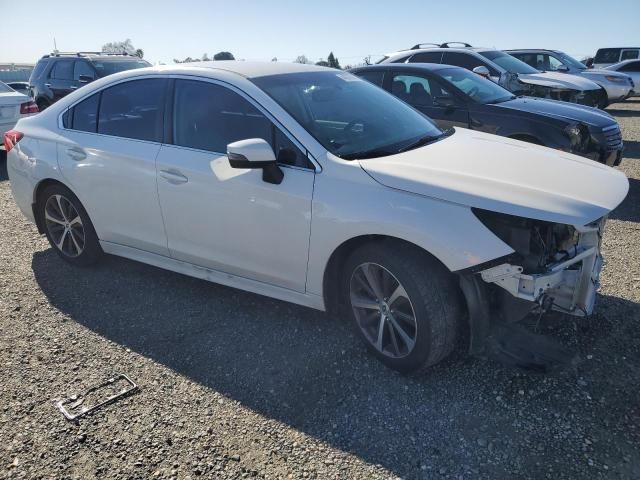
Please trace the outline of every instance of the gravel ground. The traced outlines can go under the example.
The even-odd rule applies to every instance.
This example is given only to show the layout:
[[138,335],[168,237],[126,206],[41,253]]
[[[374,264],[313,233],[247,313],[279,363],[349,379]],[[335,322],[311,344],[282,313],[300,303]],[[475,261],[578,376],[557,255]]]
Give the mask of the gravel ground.
[[[640,109],[640,100],[610,107],[622,125],[628,151],[620,168],[630,177],[631,191],[623,205],[612,215],[604,241],[606,262],[596,315],[578,322],[558,315],[544,319],[542,328],[578,350],[582,361],[574,370],[550,375],[528,374],[476,359],[453,360],[418,379],[408,379],[386,369],[368,355],[347,327],[321,313],[110,256],[95,269],[75,269],[63,263],[18,211],[11,198],[4,159],[0,160],[0,478],[84,479],[99,478],[452,478],[568,478],[640,478]],[[125,372],[141,386],[139,392],[74,424],[66,421],[53,405],[55,400],[107,379],[114,372]]]

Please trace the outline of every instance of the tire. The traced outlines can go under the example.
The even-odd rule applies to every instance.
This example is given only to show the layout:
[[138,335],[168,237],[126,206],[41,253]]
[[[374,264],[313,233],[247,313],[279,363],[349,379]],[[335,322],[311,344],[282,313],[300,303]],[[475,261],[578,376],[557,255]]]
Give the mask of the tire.
[[36,101],[36,103],[40,112],[44,110],[48,107],[50,106],[50,102],[49,102],[46,100],[41,98]]
[[[404,243],[389,241],[384,241],[366,245],[353,252],[345,264],[341,281],[343,300],[356,331],[370,351],[386,366],[405,374],[419,374],[444,359],[455,349],[460,332],[460,323],[464,315],[464,303],[455,277],[437,260],[418,248]],[[375,303],[376,292],[369,278],[378,279],[378,293],[383,293],[381,300]],[[368,289],[363,283],[369,283]]]
[[55,184],[47,187],[38,195],[38,214],[50,245],[63,260],[74,265],[87,266],[95,263],[102,256],[103,252],[93,225],[80,201],[69,189],[60,184]]

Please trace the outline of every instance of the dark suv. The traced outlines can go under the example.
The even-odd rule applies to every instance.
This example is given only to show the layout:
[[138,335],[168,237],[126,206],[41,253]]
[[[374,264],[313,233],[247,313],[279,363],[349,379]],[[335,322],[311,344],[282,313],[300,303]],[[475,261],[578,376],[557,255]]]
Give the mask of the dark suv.
[[53,103],[85,84],[97,79],[117,72],[150,66],[150,63],[136,56],[125,54],[115,54],[96,52],[80,52],[66,53],[56,52],[45,56],[38,61],[29,79],[30,92],[41,111]]

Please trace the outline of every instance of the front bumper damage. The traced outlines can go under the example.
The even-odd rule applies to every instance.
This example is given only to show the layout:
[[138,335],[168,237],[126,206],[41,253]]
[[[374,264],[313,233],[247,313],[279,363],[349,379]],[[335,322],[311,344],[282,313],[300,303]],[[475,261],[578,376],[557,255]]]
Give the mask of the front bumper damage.
[[570,363],[576,357],[555,341],[524,329],[519,322],[529,316],[539,317],[552,310],[579,317],[590,315],[594,309],[603,261],[600,248],[605,218],[586,226],[574,227],[578,238],[570,252],[565,252],[563,257],[547,265],[544,271],[529,272],[515,261],[509,261],[470,273],[460,274],[460,285],[466,299],[469,315],[470,353],[477,356],[494,358],[504,363],[537,370],[547,370],[559,364]]

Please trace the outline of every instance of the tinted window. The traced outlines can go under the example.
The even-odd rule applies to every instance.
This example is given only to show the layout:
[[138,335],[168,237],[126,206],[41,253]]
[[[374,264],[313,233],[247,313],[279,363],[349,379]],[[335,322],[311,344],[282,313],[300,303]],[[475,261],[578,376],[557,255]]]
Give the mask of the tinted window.
[[[411,56],[409,55],[405,55],[403,56],[398,58],[392,61],[391,63],[403,63]],[[377,63],[380,63],[390,57],[385,57],[384,59]]]
[[74,60],[62,60],[55,62],[50,74],[50,78],[66,80],[73,80]]
[[94,80],[96,75],[92,67],[88,63],[84,61],[77,61],[75,65],[75,69],[74,76],[75,80],[79,80],[81,76],[89,77]]
[[438,70],[437,73],[442,79],[456,87],[469,97],[481,104],[499,103],[514,98],[513,94],[502,87],[491,81],[465,69],[457,68],[449,68]]
[[411,105],[419,107],[432,106],[432,99],[431,86],[429,80],[422,77],[403,74],[393,76],[392,83],[392,93],[399,98]]
[[640,62],[629,62],[628,64],[624,65],[620,68],[619,67],[618,71],[625,72],[639,72],[640,70]]
[[150,63],[142,59],[131,59],[124,60],[120,58],[114,59],[92,59],[91,62],[95,68],[99,77],[103,77],[115,73],[122,71],[141,68],[150,66]]
[[346,159],[365,158],[387,155],[418,144],[417,139],[438,138],[443,134],[432,121],[385,91],[351,74],[343,72],[315,71],[310,72],[274,75],[252,78],[253,82],[277,102],[329,151]]
[[540,73],[536,69],[519,60],[513,56],[500,51],[484,51],[479,54],[492,61],[507,71],[511,73],[527,74]]
[[97,129],[97,111],[100,98],[100,93],[93,95],[79,103],[72,109],[71,118],[71,124],[70,128],[77,130],[96,133]]
[[0,93],[6,93],[13,92],[14,90],[3,82],[0,82]]
[[383,83],[384,71],[362,71],[355,74],[358,76],[382,88]]
[[620,60],[622,61],[632,59],[637,59],[639,55],[639,51],[637,50],[623,50],[622,53]]
[[606,48],[604,49],[600,49],[598,50],[594,59],[594,63],[617,63],[619,60],[621,49],[619,48]]
[[162,79],[145,79],[126,82],[109,88],[102,92],[99,112],[98,133],[128,138],[158,142],[162,141],[163,117],[163,110],[166,81]]
[[439,64],[442,58],[442,52],[423,52],[415,55],[411,57],[410,62],[413,63],[434,63]]
[[280,163],[306,167],[311,166],[305,155],[266,117],[254,106],[240,95],[223,86],[200,81],[178,80],[175,87],[174,110],[174,144],[187,147],[221,153],[226,153],[228,143],[251,138],[262,138],[271,145]]
[[40,77],[49,63],[48,60],[40,60],[36,65],[32,73],[30,78],[32,79],[36,79]]
[[442,61],[443,64],[452,65],[472,70],[479,66],[484,66],[488,68],[492,76],[499,76],[498,72],[487,63],[474,55],[457,52],[445,52]]

